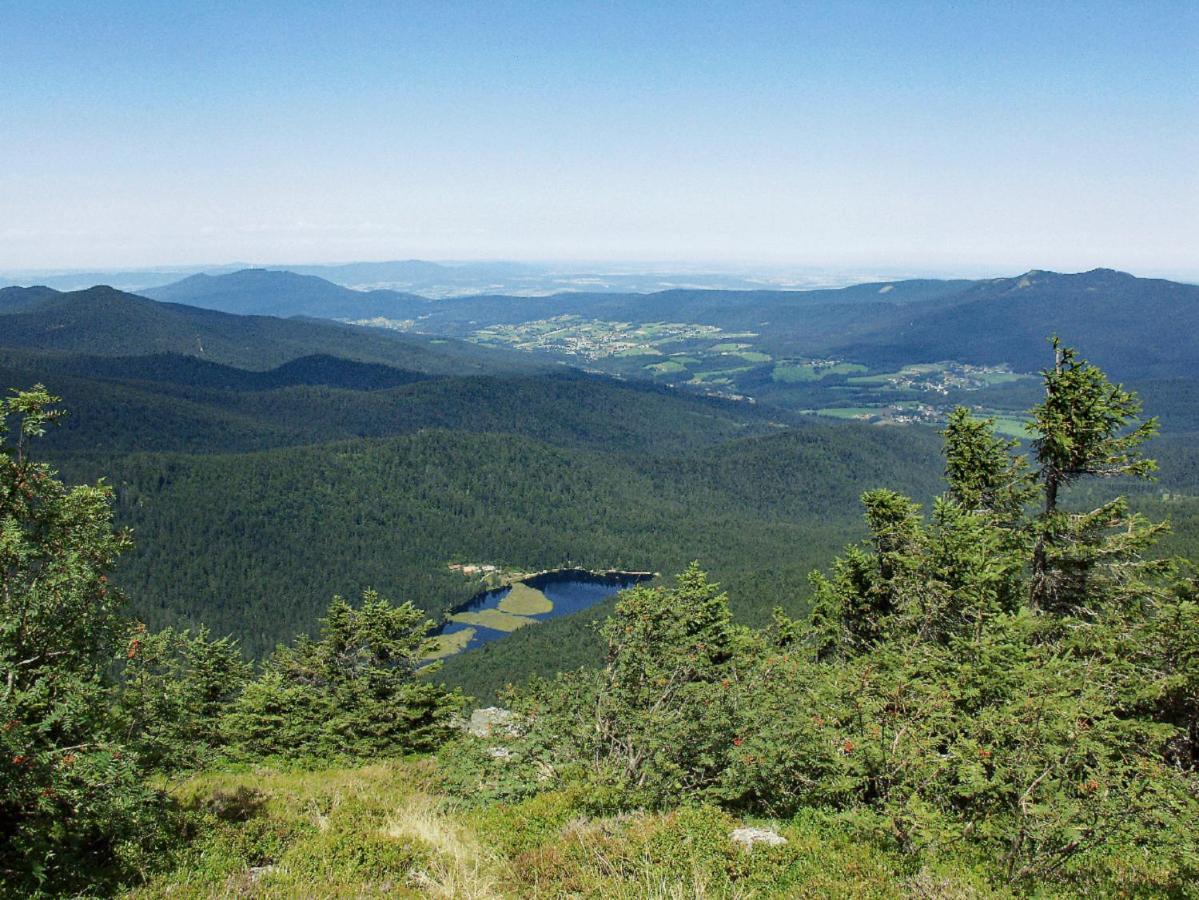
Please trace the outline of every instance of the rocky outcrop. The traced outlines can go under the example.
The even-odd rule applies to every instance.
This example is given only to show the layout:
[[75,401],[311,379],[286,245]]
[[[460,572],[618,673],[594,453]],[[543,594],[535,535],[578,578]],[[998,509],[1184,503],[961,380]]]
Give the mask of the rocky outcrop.
[[469,721],[465,723],[465,730],[473,736],[483,738],[501,735],[516,737],[524,732],[518,715],[509,710],[497,707],[489,707],[474,710],[471,714]]

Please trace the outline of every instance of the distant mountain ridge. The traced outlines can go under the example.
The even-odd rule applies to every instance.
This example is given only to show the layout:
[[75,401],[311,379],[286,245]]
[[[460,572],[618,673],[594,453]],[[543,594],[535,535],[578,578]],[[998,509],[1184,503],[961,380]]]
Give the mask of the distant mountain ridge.
[[911,307],[909,317],[835,349],[849,358],[867,359],[878,366],[951,359],[980,364],[1007,363],[1022,371],[1038,370],[1045,365],[1045,338],[1052,333],[1086,350],[1087,356],[1122,378],[1191,375],[1199,368],[1199,286],[1158,279],[1144,279],[1109,269],[1096,269],[1085,273],[1065,274],[1033,270],[1018,276],[975,283],[947,304]]
[[593,320],[636,322],[692,322],[759,334],[763,349],[776,355],[829,355],[879,367],[950,359],[984,365],[1006,363],[1025,372],[1043,365],[1045,337],[1053,332],[1084,347],[1097,361],[1122,377],[1169,377],[1189,373],[1188,366],[1199,366],[1199,286],[1135,276],[1107,268],[1072,274],[1033,270],[1014,277],[979,280],[912,280],[863,284],[845,288],[802,291],[672,290],[646,294],[572,292],[545,296],[478,295],[435,300],[389,291],[355,292],[314,277],[252,269],[220,276],[198,276],[148,292],[157,298],[241,312],[269,311],[279,315],[310,315],[359,320],[381,318],[413,323],[412,328],[428,334],[465,338],[481,328],[574,315]]
[[336,322],[239,315],[181,304],[165,303],[101,286],[82,291],[61,293],[45,288],[0,288],[0,347],[20,347],[108,356],[134,356],[158,353],[184,354],[227,365],[259,370],[272,368],[304,356],[323,355],[435,374],[463,374],[537,369],[537,361],[509,352],[498,352],[461,342],[347,326]]
[[43,284],[59,290],[80,290],[100,283],[135,292],[173,283],[194,274],[222,275],[248,268],[263,268],[317,276],[344,287],[362,290],[380,288],[411,292],[433,298],[498,293],[532,296],[574,291],[646,293],[671,288],[752,289],[763,287],[829,286],[850,284],[863,279],[817,270],[787,274],[761,274],[726,272],[716,270],[688,271],[661,265],[575,264],[504,261],[434,261],[411,259],[320,264],[275,263],[254,265],[246,263],[190,266],[165,266],[155,269],[77,271],[40,270],[0,273],[0,284]]
[[349,289],[315,276],[279,270],[245,269],[224,275],[197,274],[174,283],[140,291],[141,295],[160,301],[179,303],[241,315],[300,316],[333,319],[363,319],[385,316],[402,317],[413,303],[425,303],[424,298],[388,290],[360,291]]

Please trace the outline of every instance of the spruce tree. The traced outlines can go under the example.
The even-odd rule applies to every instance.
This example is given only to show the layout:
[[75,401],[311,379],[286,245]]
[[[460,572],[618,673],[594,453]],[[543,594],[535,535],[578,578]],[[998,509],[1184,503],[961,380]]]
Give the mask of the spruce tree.
[[[1135,563],[1161,529],[1129,514],[1125,502],[1118,498],[1086,512],[1070,512],[1062,508],[1062,490],[1083,478],[1149,477],[1156,468],[1155,462],[1142,456],[1142,445],[1158,431],[1156,418],[1140,421],[1141,403],[1135,395],[1109,380],[1104,373],[1053,337],[1054,367],[1042,373],[1046,390],[1045,399],[1033,409],[1034,452],[1038,483],[1043,495],[1043,510],[1034,524],[1035,544],[1033,553],[1030,601],[1034,610],[1064,614],[1094,614],[1096,601],[1136,571]],[[1094,579],[1107,575],[1108,583],[1101,587]]]

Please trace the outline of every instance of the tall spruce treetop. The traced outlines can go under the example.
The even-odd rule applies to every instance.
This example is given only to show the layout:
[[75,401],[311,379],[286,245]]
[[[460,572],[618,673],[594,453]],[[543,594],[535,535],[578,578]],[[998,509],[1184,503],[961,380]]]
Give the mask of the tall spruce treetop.
[[[1053,369],[1042,372],[1047,393],[1043,402],[1032,409],[1037,479],[1043,491],[1044,507],[1036,527],[1030,602],[1037,611],[1073,612],[1085,599],[1088,577],[1100,556],[1135,555],[1158,529],[1135,517],[1128,517],[1122,500],[1114,500],[1091,512],[1069,515],[1060,510],[1061,489],[1085,477],[1149,477],[1157,464],[1142,455],[1142,445],[1158,431],[1158,419],[1138,420],[1142,405],[1136,395],[1109,381],[1106,375],[1056,338],[1051,339],[1055,357]],[[1111,545],[1110,529],[1124,527],[1123,549]]]

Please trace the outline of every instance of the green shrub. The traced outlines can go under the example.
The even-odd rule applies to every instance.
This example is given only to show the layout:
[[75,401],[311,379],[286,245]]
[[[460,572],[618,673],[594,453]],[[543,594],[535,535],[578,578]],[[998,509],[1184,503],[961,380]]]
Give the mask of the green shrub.
[[28,445],[59,414],[51,409],[56,400],[40,387],[0,400],[0,891],[18,894],[96,891],[131,878],[151,865],[165,843],[170,814],[163,796],[143,781],[144,771],[136,754],[123,743],[119,718],[114,714],[112,669],[118,656],[137,652],[121,613],[124,597],[108,583],[107,573],[129,543],[128,535],[112,532],[111,490],[103,484],[67,488],[48,466],[28,458]]
[[161,771],[193,769],[215,758],[225,744],[220,727],[221,716],[250,680],[251,668],[243,659],[235,642],[227,638],[211,640],[206,628],[200,628],[196,634],[168,629],[155,633],[138,632],[136,653],[129,654],[121,675],[120,707],[125,733],[146,764]]
[[229,741],[244,755],[297,757],[339,754],[352,757],[391,756],[435,748],[451,735],[451,721],[464,702],[460,695],[414,676],[431,644],[428,635],[432,624],[410,602],[395,606],[368,589],[359,608],[335,597],[316,640],[304,636],[292,647],[280,647],[268,662],[262,677],[247,685],[224,717],[223,730]]

